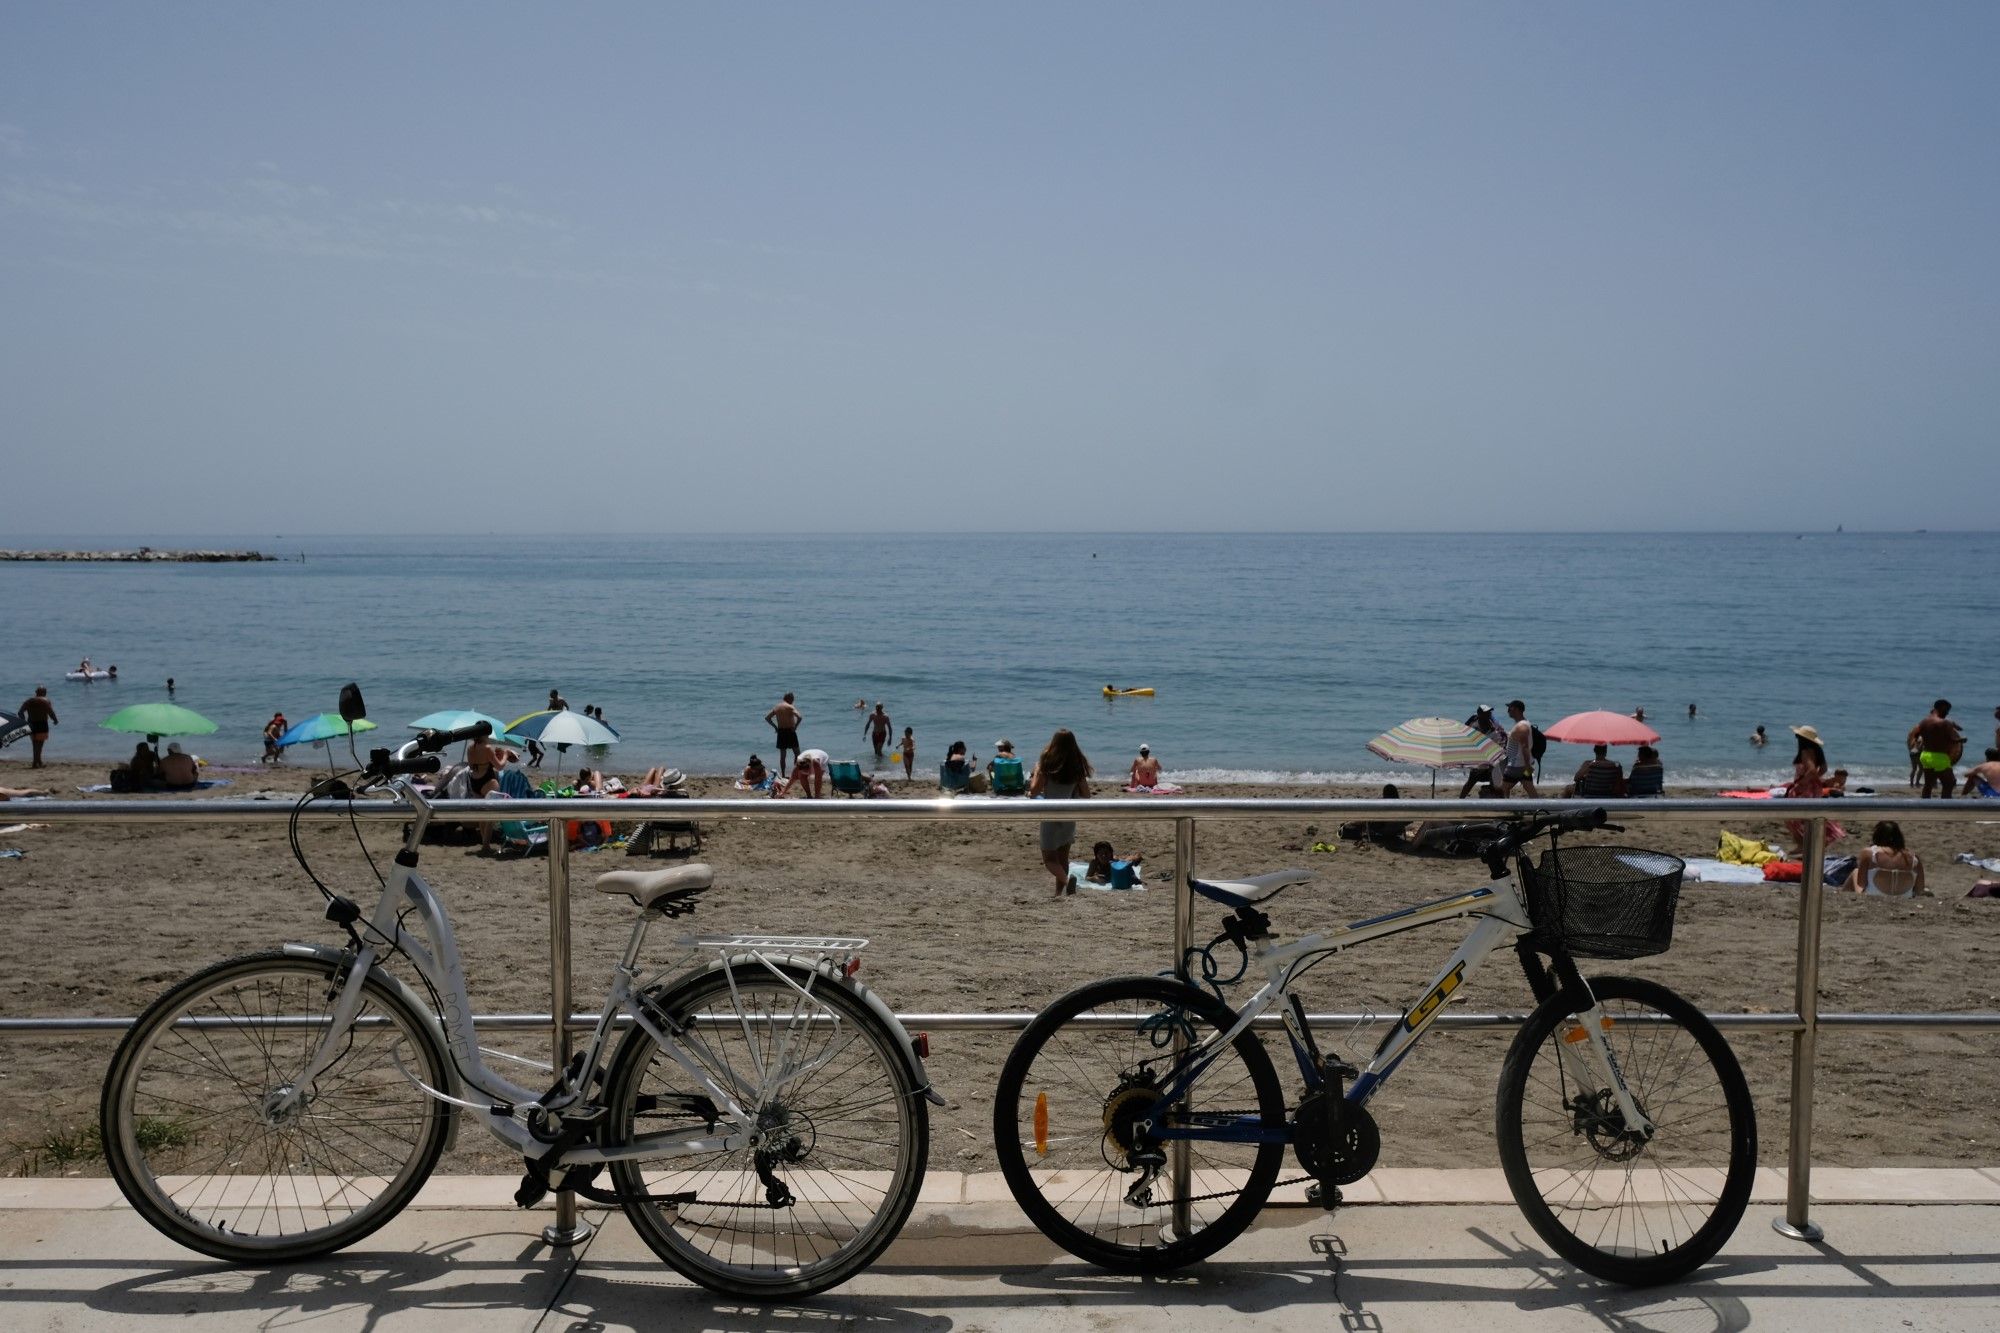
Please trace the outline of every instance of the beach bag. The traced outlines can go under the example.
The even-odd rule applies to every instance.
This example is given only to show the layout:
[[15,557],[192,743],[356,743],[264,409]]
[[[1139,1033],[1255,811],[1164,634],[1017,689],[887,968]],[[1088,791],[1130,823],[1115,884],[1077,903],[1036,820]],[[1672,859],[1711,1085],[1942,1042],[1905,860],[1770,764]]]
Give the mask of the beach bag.
[[1139,886],[1139,873],[1130,861],[1114,859],[1111,864],[1111,874],[1108,886],[1115,890],[1132,889]]
[[1802,881],[1804,867],[1802,863],[1794,861],[1772,860],[1763,866],[1764,879],[1768,882],[1797,883]]
[[110,770],[108,777],[108,785],[113,793],[129,793],[136,790],[130,769],[124,768]]

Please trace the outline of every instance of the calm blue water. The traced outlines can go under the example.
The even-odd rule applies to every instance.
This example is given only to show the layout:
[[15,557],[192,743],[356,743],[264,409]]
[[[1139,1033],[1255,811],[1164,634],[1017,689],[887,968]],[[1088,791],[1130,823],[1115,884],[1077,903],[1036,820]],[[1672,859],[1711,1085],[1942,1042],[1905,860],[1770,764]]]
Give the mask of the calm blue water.
[[[734,771],[752,750],[773,759],[764,713],[785,689],[797,692],[805,741],[843,757],[866,751],[856,699],[884,700],[898,727],[914,725],[925,767],[961,737],[982,757],[1003,734],[1032,751],[1060,724],[1074,728],[1101,771],[1121,772],[1143,740],[1183,779],[1424,778],[1375,761],[1364,742],[1397,720],[1523,697],[1541,724],[1586,708],[1647,708],[1673,781],[1730,782],[1786,772],[1790,723],[1816,724],[1835,763],[1878,781],[1901,777],[1904,733],[1942,693],[1983,748],[2000,695],[2000,534],[1786,535],[1184,535],[742,538],[693,537],[257,538],[5,539],[34,546],[247,546],[307,558],[276,564],[216,566],[0,565],[9,621],[0,649],[1,704],[49,683],[61,716],[53,752],[66,757],[123,755],[130,743],[94,724],[123,704],[161,697],[172,674],[180,701],[222,725],[197,748],[222,763],[255,755],[264,719],[333,709],[340,683],[358,679],[386,732],[438,707],[474,707],[507,719],[540,706],[553,685],[577,708],[597,703],[623,735],[614,771],[668,762],[696,772]],[[121,684],[83,686],[60,678],[83,655],[120,666]],[[1105,682],[1157,687],[1156,699],[1103,702]],[[1760,755],[1743,738],[1760,722],[1775,738]],[[1581,752],[1556,745],[1552,759],[1565,769]]]

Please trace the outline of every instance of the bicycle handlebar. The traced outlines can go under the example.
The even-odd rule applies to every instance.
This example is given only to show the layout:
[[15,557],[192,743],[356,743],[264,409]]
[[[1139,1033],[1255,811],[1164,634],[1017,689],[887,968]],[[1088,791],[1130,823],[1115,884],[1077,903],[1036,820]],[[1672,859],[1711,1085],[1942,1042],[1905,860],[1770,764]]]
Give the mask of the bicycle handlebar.
[[372,750],[367,769],[370,776],[377,777],[438,773],[442,767],[442,762],[434,753],[410,758],[393,758],[387,749]]
[[1516,821],[1512,832],[1487,844],[1481,854],[1496,877],[1504,872],[1507,858],[1515,855],[1529,842],[1547,832],[1569,832],[1586,831],[1609,827],[1607,811],[1602,806],[1581,811],[1522,817]]
[[430,730],[420,733],[416,740],[417,748],[426,753],[435,753],[457,742],[490,737],[493,733],[492,723],[481,721],[468,726],[445,731]]

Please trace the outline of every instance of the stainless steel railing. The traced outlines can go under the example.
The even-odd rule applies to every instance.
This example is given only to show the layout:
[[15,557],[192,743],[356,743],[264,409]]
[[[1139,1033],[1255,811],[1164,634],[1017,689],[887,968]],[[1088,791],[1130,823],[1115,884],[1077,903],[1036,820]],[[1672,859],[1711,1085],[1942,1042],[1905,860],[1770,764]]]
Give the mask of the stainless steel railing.
[[[1809,821],[1794,970],[1795,1012],[1780,1014],[1710,1014],[1716,1024],[1732,1031],[1793,1034],[1787,1204],[1773,1228],[1796,1239],[1817,1240],[1824,1233],[1809,1217],[1816,1040],[1820,1029],[1921,1029],[1969,1032],[2000,1030],[2000,1013],[1821,1013],[1818,1007],[1824,822],[1828,817],[1967,822],[1992,820],[1995,808],[1982,803],[1856,798],[1826,801],[1772,800],[1748,809],[1742,801],[1678,798],[1629,801],[1481,801],[1475,808],[1454,800],[1257,799],[1239,798],[1041,801],[1032,806],[1009,800],[772,801],[736,799],[626,800],[613,808],[619,820],[722,818],[888,821],[1021,821],[1073,818],[1173,821],[1176,852],[1173,962],[1192,943],[1193,895],[1190,887],[1197,821],[1291,817],[1385,819],[1466,818],[1604,806],[1616,822],[1799,818]],[[566,840],[556,836],[549,845],[551,1012],[480,1016],[477,1025],[488,1030],[549,1030],[556,1068],[567,1064],[571,1030],[590,1028],[596,1017],[571,1012],[569,858]],[[198,823],[284,822],[291,815],[289,802],[154,799],[80,802],[37,802],[17,809],[35,822]],[[515,819],[601,818],[610,811],[601,799],[436,801],[435,818],[470,822]],[[0,1018],[0,1035],[16,1037],[122,1033],[134,1018]],[[908,1025],[937,1030],[1011,1030],[1027,1026],[1032,1013],[914,1013],[901,1016]],[[589,1234],[570,1192],[557,1196],[557,1221],[543,1233],[552,1245],[572,1245]],[[1464,1030],[1518,1028],[1525,1014],[1452,1013],[1437,1018],[1438,1028]],[[355,818],[399,822],[415,815],[411,807],[387,800],[356,803]],[[1372,1015],[1314,1014],[1313,1024],[1352,1025]],[[349,818],[345,807],[307,812],[315,820]],[[1175,1162],[1176,1198],[1186,1198],[1185,1170]]]

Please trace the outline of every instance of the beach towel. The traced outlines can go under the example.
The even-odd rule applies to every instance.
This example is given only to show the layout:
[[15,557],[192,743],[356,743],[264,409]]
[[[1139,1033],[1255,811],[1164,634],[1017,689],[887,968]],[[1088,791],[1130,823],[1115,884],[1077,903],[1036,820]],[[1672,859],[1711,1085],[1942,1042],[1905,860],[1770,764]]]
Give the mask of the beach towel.
[[1734,863],[1712,858],[1687,858],[1684,879],[1709,884],[1762,884],[1766,882],[1761,868]]
[[1962,853],[1954,858],[1954,862],[1965,864],[1991,872],[2000,873],[2000,858],[1977,858],[1969,853]]
[[1761,800],[1772,799],[1784,794],[1785,788],[1781,786],[1768,789],[1738,790],[1723,791],[1718,794],[1722,797],[1749,800]]
[[772,784],[772,779],[768,777],[762,781],[754,784],[747,783],[739,778],[733,784],[736,789],[743,790],[763,791],[769,789]]
[[0,849],[0,859],[16,859],[23,858],[25,854],[24,850],[8,848],[9,849]]
[[1767,881],[1782,883],[1796,883],[1802,881],[1804,868],[1802,862],[1778,860],[1774,858],[1763,865],[1763,875]]
[[[169,788],[154,786],[145,789],[145,794],[157,794],[193,790],[205,790],[233,785],[231,779],[201,779],[190,787],[180,788]],[[111,793],[114,789],[109,783],[80,786],[76,789],[80,792],[90,794]]]
[[1119,884],[1119,867],[1127,863],[1114,859],[1113,883],[1097,883],[1086,878],[1089,867],[1089,861],[1074,861],[1070,863],[1070,873],[1073,877],[1079,890],[1091,890],[1111,892],[1144,891],[1145,887],[1140,874],[1134,871],[1131,884]]
[[38,826],[25,823],[16,823],[0,828],[0,835],[10,835]]
[[1163,782],[1150,787],[1128,785],[1122,789],[1127,793],[1132,794],[1164,796],[1182,794],[1184,789],[1176,784]]
[[1723,830],[1719,835],[1719,843],[1716,859],[1736,864],[1750,866],[1763,866],[1778,859],[1777,854],[1770,851],[1759,841]]

